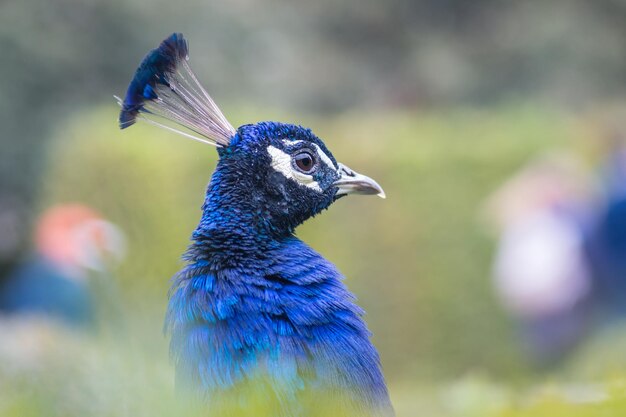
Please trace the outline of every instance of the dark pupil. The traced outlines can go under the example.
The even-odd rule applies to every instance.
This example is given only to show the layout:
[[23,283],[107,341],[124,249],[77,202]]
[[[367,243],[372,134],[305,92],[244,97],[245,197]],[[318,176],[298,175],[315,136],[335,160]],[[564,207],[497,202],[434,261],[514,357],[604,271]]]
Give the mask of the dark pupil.
[[295,156],[295,158],[297,167],[303,171],[307,172],[311,170],[313,167],[313,159],[311,155],[307,153],[301,153]]

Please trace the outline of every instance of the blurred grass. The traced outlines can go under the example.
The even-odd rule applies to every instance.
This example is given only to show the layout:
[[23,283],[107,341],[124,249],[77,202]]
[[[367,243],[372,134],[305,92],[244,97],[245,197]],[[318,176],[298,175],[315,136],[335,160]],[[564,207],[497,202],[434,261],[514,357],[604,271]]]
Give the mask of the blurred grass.
[[[264,109],[265,119],[297,121],[314,129],[341,162],[376,179],[386,189],[388,200],[360,197],[344,199],[297,230],[299,235],[339,267],[363,307],[381,357],[399,416],[551,416],[624,415],[626,404],[620,371],[610,375],[598,371],[593,377],[591,403],[576,405],[568,391],[570,383],[593,367],[593,359],[580,359],[582,372],[572,371],[572,379],[553,383],[534,378],[516,347],[511,327],[492,297],[489,266],[493,243],[480,220],[480,206],[493,189],[533,155],[553,148],[566,149],[592,159],[595,146],[586,127],[561,113],[519,105],[486,111],[461,109],[437,113],[348,114],[322,119]],[[130,242],[128,258],[116,273],[123,308],[123,323],[106,323],[97,335],[68,335],[64,330],[47,344],[54,347],[41,362],[42,368],[16,373],[0,370],[0,415],[102,416],[195,415],[187,402],[176,400],[173,391],[173,371],[167,359],[167,343],[161,331],[169,279],[181,266],[180,257],[199,218],[204,191],[216,161],[215,150],[141,124],[121,133],[116,127],[116,108],[103,108],[73,116],[57,132],[49,151],[48,173],[42,185],[43,207],[55,202],[80,201],[93,205],[127,232]],[[245,108],[235,112],[234,124],[257,120],[258,110]]]
[[[68,417],[90,416],[97,417],[136,417],[207,416],[206,410],[174,387],[173,374],[158,338],[150,340],[137,321],[130,326],[134,331],[113,336],[75,334],[65,329],[34,321],[16,323],[2,322],[0,332],[13,335],[13,350],[7,345],[7,340],[2,341],[0,373],[0,414],[4,417],[28,417],[33,416]],[[626,409],[626,374],[590,381],[537,379],[520,387],[501,377],[497,379],[476,371],[461,378],[436,382],[416,381],[390,384],[391,394],[398,417],[576,417],[623,416]],[[255,411],[245,416],[260,416]],[[159,348],[155,350],[151,343],[155,343]]]

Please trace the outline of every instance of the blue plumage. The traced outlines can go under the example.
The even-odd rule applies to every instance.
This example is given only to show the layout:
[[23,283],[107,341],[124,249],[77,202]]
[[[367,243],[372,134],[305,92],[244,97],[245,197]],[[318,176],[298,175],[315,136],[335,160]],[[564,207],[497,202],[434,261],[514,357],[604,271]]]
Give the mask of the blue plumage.
[[168,77],[174,73],[178,64],[182,60],[187,59],[188,51],[187,42],[180,33],[175,33],[163,41],[159,47],[153,50],[144,58],[136,72],[130,84],[123,102],[119,120],[120,126],[123,129],[130,126],[136,122],[137,115],[144,107],[146,101],[156,100],[158,96],[155,90],[158,84],[169,86]]
[[[234,130],[199,85],[188,86],[184,101],[170,101],[180,81],[169,62],[180,62],[180,48],[172,48],[163,56],[164,44],[186,45],[180,35],[173,35],[144,60],[130,85],[120,117],[121,125],[133,114],[145,112],[145,102],[158,103],[160,112],[148,111],[174,121],[203,138],[181,131],[177,132],[218,146],[219,161],[207,190],[201,221],[192,236],[192,243],[184,257],[188,265],[174,277],[165,324],[171,338],[171,349],[180,382],[207,397],[207,404],[219,415],[241,411],[242,415],[295,416],[386,416],[393,415],[376,351],[369,339],[370,334],[361,317],[363,313],[342,281],[343,277],[332,264],[293,235],[295,227],[325,209],[342,196],[355,193],[384,195],[378,183],[338,163],[322,141],[308,129],[284,123],[268,122],[244,125]],[[198,130],[197,119],[189,115],[203,115],[211,121]]]

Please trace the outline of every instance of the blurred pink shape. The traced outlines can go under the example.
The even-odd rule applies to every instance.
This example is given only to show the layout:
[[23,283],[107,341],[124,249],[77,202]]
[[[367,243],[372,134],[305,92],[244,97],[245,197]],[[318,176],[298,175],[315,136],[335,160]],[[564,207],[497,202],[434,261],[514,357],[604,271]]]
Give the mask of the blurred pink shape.
[[102,270],[108,257],[115,261],[119,261],[123,258],[125,251],[125,239],[118,227],[104,219],[98,212],[87,206],[76,203],[55,206],[45,211],[40,218],[36,228],[35,237],[35,244],[38,252],[51,261],[61,267],[73,270],[82,269]]

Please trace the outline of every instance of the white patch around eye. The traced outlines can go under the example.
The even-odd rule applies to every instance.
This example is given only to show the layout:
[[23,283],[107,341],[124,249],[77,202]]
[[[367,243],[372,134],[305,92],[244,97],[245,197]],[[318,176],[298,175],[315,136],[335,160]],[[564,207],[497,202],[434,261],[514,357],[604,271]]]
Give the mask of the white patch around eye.
[[272,159],[272,167],[275,171],[279,172],[287,178],[295,181],[307,187],[322,193],[322,190],[317,181],[315,181],[311,175],[304,174],[294,169],[291,162],[291,156],[279,149],[271,145],[267,149],[267,150]]
[[[310,144],[314,146],[317,153],[322,162],[324,162],[329,168],[337,170],[338,169],[332,161],[326,154],[317,144],[313,143]],[[287,140],[283,140],[283,143],[287,145],[291,145],[298,144],[304,142],[301,140],[297,140],[291,141]]]
[[318,145],[313,143],[320,158],[329,168],[334,169],[336,170],[337,168],[332,161]]

